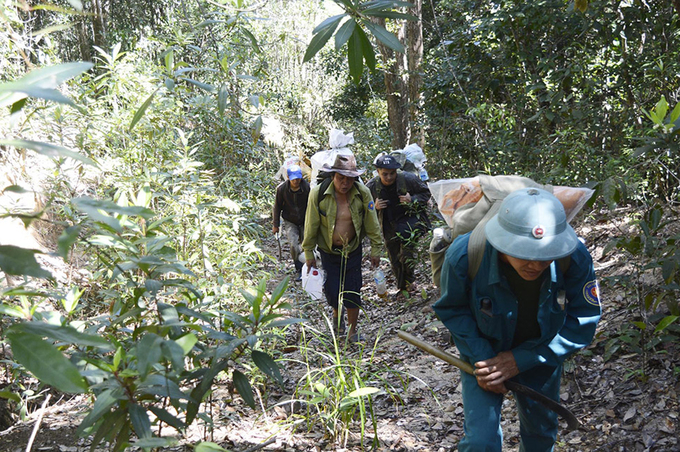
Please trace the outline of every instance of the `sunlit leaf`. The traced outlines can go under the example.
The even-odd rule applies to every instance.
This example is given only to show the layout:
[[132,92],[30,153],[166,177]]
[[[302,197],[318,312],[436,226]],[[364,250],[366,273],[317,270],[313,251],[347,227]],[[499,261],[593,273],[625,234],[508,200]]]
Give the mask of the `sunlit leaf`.
[[127,131],[131,131],[139,120],[143,117],[146,111],[151,104],[155,95],[160,88],[157,88],[146,100],[137,111],[134,116]]
[[338,51],[348,40],[354,31],[356,26],[356,22],[353,18],[349,18],[340,28],[336,34],[335,39],[335,47]]
[[380,392],[380,389],[373,387],[363,387],[349,393],[348,396],[351,397],[361,397],[373,394]]
[[211,93],[215,91],[215,89],[212,85],[194,80],[189,78],[182,77],[179,79],[183,80],[200,88]]
[[65,81],[77,76],[93,67],[93,63],[79,62],[74,62],[45,67],[34,70],[16,81],[0,84],[0,107],[11,105],[28,96],[42,98],[46,95],[53,96],[52,91]]
[[73,24],[61,24],[49,26],[31,33],[31,36],[40,37],[55,32],[66,30],[71,28]]
[[194,447],[194,451],[197,452],[228,452],[228,451],[217,444],[212,442],[201,442]]
[[68,393],[82,393],[87,391],[88,386],[76,367],[54,346],[35,335],[23,333],[8,333],[7,337],[10,341],[14,358],[41,381],[61,391]]
[[68,254],[70,250],[72,245],[76,242],[79,236],[81,230],[80,226],[75,225],[69,227],[65,229],[59,237],[58,240],[57,252],[64,260],[68,260]]
[[35,258],[35,254],[40,254],[40,250],[35,250],[22,248],[11,245],[0,245],[0,270],[9,275],[22,276],[29,276],[41,278],[51,278],[52,274],[43,269],[38,263]]
[[90,165],[96,166],[95,162],[89,158],[67,148],[49,143],[27,140],[12,140],[2,139],[0,141],[0,145],[12,146],[18,149],[30,149],[42,155],[45,155],[51,157],[68,157]]

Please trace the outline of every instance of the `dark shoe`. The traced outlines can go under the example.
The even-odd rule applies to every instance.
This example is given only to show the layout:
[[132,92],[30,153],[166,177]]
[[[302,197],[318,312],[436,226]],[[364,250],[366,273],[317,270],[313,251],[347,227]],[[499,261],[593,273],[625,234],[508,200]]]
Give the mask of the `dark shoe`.
[[301,273],[298,273],[296,276],[295,280],[296,282],[300,282],[302,280]]
[[338,319],[337,317],[333,317],[332,321],[333,323],[332,328],[333,326],[333,331],[338,335],[344,335],[346,330],[345,326],[344,317],[340,320],[340,324],[338,328]]
[[363,342],[363,337],[358,333],[356,333],[351,336],[350,336],[348,340],[350,343],[354,343]]

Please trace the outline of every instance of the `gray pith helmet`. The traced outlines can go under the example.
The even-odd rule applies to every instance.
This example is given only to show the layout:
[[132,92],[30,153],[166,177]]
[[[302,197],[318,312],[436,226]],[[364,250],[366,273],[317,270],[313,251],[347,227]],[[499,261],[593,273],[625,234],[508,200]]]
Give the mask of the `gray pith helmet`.
[[573,229],[567,222],[564,207],[556,197],[547,191],[535,188],[524,188],[509,194],[503,201],[498,212],[485,226],[485,231],[487,239],[494,248],[503,253],[516,258],[527,260],[547,261],[559,259],[570,255],[577,248],[579,240]]

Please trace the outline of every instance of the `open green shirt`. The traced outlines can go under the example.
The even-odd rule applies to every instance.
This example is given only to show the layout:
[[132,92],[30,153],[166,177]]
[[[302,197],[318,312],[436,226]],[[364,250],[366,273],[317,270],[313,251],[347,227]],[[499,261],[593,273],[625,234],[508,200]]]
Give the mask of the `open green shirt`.
[[[331,183],[324,193],[320,203],[318,201],[320,185],[315,186],[310,192],[304,226],[304,239],[302,245],[306,260],[314,259],[313,250],[316,245],[325,252],[331,254],[340,254],[332,249],[332,239],[336,221],[337,207],[333,182]],[[352,252],[359,247],[364,236],[368,236],[371,243],[371,256],[380,256],[382,241],[379,224],[372,196],[369,189],[361,183],[354,183],[348,194],[350,201],[350,211],[356,234],[355,238],[348,244],[347,253]]]

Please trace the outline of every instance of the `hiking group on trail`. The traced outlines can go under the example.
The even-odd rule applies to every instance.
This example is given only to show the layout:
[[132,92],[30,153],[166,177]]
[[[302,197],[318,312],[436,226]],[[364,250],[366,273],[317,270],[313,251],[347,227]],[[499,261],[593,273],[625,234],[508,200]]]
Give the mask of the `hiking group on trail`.
[[[443,246],[436,245],[437,260],[432,252],[433,281],[441,287],[441,295],[432,308],[449,331],[463,361],[474,366],[474,375],[461,374],[464,415],[464,436],[458,445],[460,451],[500,451],[503,445],[500,418],[507,380],[520,384],[558,402],[563,360],[592,342],[601,313],[599,293],[591,255],[568,223],[591,195],[578,188],[543,186],[520,176],[480,176],[434,197],[449,226],[445,235],[435,233],[435,240],[447,237]],[[362,342],[358,328],[362,281],[362,238],[369,238],[371,268],[378,268],[384,242],[398,290],[395,295],[416,289],[414,269],[417,241],[431,229],[427,208],[437,183],[427,184],[416,174],[401,170],[402,165],[392,154],[381,154],[373,161],[378,173],[365,186],[359,178],[365,170],[357,168],[355,157],[346,147],[324,151],[324,164],[316,169],[319,175],[316,186],[305,189],[302,183],[279,184],[274,212],[274,233],[278,233],[278,212],[282,216],[287,233],[298,276],[301,268],[300,245],[308,271],[319,266],[314,252],[318,252],[326,277],[323,286],[325,297],[333,312],[333,331],[345,334],[344,310],[347,314],[347,342]],[[525,394],[513,389],[520,420],[520,451],[553,451],[558,428],[557,414]],[[292,193],[308,194],[305,208],[288,206]],[[291,180],[303,179],[297,166],[287,172]],[[304,212],[304,229],[300,237],[300,212]]]

